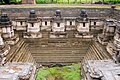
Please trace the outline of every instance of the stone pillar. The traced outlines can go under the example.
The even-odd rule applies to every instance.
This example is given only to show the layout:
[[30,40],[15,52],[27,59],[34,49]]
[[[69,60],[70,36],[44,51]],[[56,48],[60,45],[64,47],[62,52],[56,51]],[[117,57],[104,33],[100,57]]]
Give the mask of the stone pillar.
[[35,4],[36,3],[35,0],[22,0],[22,4]]

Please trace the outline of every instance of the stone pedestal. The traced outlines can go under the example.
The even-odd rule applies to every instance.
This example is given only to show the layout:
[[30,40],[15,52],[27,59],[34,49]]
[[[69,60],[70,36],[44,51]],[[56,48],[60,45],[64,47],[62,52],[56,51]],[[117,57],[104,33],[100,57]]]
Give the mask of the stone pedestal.
[[35,4],[36,3],[35,0],[22,0],[22,4]]
[[34,32],[26,32],[28,33],[24,33],[24,38],[42,38],[42,33],[40,32],[32,33]]
[[50,38],[65,38],[67,34],[66,32],[50,32]]
[[78,38],[87,38],[85,39],[89,38],[93,38],[93,35],[92,35],[88,33],[81,33],[77,32],[79,33],[75,34],[75,37]]

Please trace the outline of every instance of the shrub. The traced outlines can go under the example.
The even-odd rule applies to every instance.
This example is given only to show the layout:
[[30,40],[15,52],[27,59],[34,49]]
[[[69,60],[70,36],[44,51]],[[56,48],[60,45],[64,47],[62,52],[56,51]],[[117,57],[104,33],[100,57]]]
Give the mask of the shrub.
[[[103,0],[36,0],[36,3],[38,4],[42,4],[46,3],[44,4],[48,3],[52,3],[65,4],[73,4],[78,3],[76,4],[83,3],[89,3],[101,1],[102,3]],[[104,3],[105,2],[116,3],[120,3],[120,0],[104,0]]]

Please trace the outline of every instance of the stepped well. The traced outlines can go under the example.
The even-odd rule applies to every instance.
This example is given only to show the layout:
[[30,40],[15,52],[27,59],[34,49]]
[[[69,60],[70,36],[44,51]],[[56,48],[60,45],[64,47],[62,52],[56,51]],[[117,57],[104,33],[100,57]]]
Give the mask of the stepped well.
[[44,38],[40,39],[20,39],[20,41],[15,45],[11,47],[10,54],[7,55],[7,61],[10,62],[31,62],[44,65],[61,64],[67,64],[76,63],[80,63],[85,60],[90,60],[88,59],[97,60],[110,59],[111,57],[105,49],[104,46],[100,45],[98,42],[91,39],[79,39],[75,38],[57,39],[51,39]]

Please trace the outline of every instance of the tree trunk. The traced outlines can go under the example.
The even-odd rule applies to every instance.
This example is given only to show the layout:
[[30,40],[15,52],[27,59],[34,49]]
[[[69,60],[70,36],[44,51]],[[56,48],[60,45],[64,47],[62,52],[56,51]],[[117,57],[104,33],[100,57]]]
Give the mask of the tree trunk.
[[51,3],[53,3],[53,0],[51,0]]
[[81,0],[80,0],[80,4],[81,2]]
[[77,3],[77,0],[74,0],[74,3]]
[[93,0],[91,0],[91,3],[93,3]]
[[68,4],[69,4],[69,0],[68,0]]
[[104,2],[104,0],[103,0],[103,4]]

